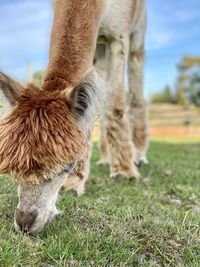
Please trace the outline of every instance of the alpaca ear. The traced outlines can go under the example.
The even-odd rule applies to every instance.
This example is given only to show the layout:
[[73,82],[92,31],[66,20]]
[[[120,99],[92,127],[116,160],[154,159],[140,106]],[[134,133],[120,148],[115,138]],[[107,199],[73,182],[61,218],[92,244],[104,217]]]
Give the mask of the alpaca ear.
[[85,88],[86,87],[77,86],[79,87],[75,88],[72,94],[71,99],[71,110],[73,114],[76,118],[77,119],[79,119],[84,116],[84,114],[86,111],[91,101],[88,93]]
[[9,103],[13,106],[15,105],[18,99],[23,92],[24,91],[24,87],[20,84],[12,79],[6,75],[4,73],[0,72],[0,90],[4,95],[7,99]]
[[99,110],[102,105],[102,103],[104,100],[104,96],[105,94],[103,88],[105,89],[102,81],[98,74],[95,72],[91,72],[84,77],[84,78],[72,91],[69,98],[70,100],[70,107],[71,111],[75,117],[75,118],[79,120],[85,118],[83,119],[91,120]]

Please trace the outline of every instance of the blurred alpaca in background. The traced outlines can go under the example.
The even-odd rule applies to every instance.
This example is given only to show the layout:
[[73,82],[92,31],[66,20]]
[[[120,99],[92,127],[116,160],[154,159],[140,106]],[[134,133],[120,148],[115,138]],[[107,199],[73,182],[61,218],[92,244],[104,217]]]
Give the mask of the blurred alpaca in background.
[[[100,158],[98,164],[110,164],[110,176],[114,178],[138,178],[139,174],[135,165],[147,164],[146,152],[148,144],[146,113],[143,92],[144,43],[144,38],[146,27],[146,11],[145,0],[110,0],[106,2],[106,6],[99,29],[94,62],[95,67],[106,82],[107,92],[107,97],[105,107],[105,111],[101,119]],[[79,194],[83,192],[78,192],[77,187],[84,189],[83,185],[88,175],[88,168],[84,169],[84,164],[80,170],[71,179],[67,179],[62,188],[64,190],[74,189]],[[127,98],[125,90],[125,79],[124,75],[128,63],[128,76],[129,88]]]

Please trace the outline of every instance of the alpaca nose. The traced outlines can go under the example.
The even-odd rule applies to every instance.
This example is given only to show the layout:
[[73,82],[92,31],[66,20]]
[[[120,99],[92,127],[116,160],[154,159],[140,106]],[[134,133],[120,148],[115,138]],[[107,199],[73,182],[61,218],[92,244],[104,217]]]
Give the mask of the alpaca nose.
[[28,232],[30,227],[32,226],[36,219],[38,215],[37,211],[29,212],[25,212],[17,208],[15,214],[15,220],[17,225],[21,231],[23,231]]

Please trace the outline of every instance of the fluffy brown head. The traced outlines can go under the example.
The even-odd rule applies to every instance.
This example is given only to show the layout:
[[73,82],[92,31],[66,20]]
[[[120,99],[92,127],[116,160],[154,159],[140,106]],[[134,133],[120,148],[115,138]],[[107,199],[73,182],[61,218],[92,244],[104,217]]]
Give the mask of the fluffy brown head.
[[0,172],[10,174],[16,179],[23,182],[37,183],[42,179],[48,179],[52,174],[57,173],[63,169],[66,165],[76,161],[82,157],[85,147],[83,135],[70,111],[70,104],[64,96],[50,94],[31,85],[22,95],[13,111],[0,123]]
[[[25,229],[32,234],[38,233],[58,212],[55,205],[59,190],[64,180],[72,172],[76,162],[85,155],[87,131],[91,131],[96,112],[102,100],[103,87],[100,78],[91,69],[98,28],[105,1],[83,0],[70,1],[66,0],[59,0],[55,5],[55,13],[51,38],[50,58],[44,84],[42,86],[43,91],[31,86],[21,94],[21,85],[17,91],[18,84],[13,84],[12,80],[0,75],[0,86],[11,104],[15,106],[13,110],[0,124],[0,172],[10,174],[19,181],[18,193],[19,197],[19,203],[15,215],[15,227],[17,231]],[[67,91],[68,97],[64,95],[67,87],[72,89]],[[46,183],[41,180],[53,178]],[[39,185],[29,186],[34,183]]]

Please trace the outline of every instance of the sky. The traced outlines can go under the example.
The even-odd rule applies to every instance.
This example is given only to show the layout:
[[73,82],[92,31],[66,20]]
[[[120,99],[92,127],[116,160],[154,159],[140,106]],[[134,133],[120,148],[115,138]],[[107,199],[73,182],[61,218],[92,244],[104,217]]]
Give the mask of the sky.
[[[148,24],[145,43],[146,52],[145,75],[144,89],[146,98],[156,91],[161,91],[166,84],[174,86],[177,75],[176,66],[180,61],[183,55],[200,55],[200,0],[170,0],[166,1],[158,0],[147,0]],[[51,0],[0,0],[0,70],[5,72],[20,81],[25,81],[27,78],[27,65],[31,62],[33,72],[46,69],[48,61],[48,53],[50,33],[53,13],[52,14]]]

